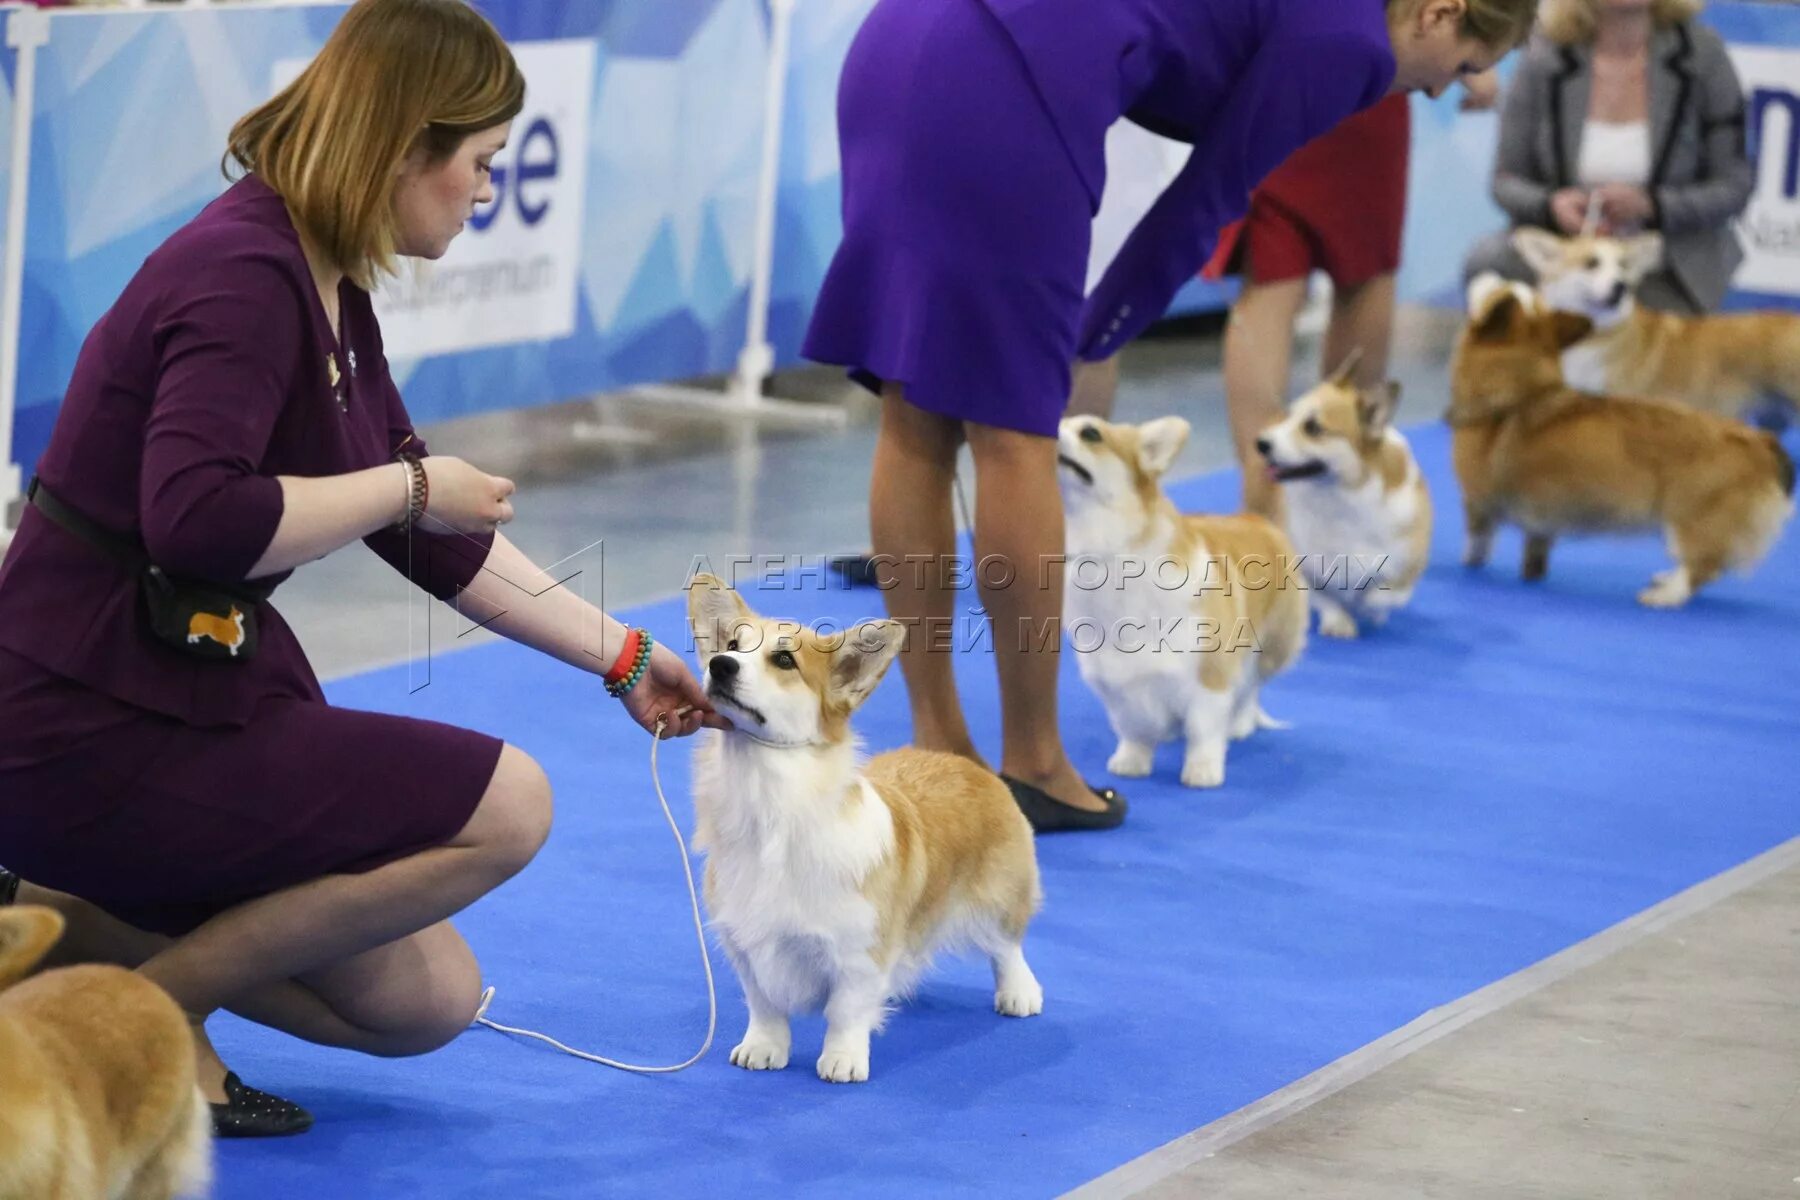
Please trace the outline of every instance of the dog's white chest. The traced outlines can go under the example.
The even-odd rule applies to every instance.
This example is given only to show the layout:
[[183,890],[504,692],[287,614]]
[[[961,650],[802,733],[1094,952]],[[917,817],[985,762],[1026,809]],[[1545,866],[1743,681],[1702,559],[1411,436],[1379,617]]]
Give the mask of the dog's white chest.
[[1561,359],[1566,385],[1577,390],[1593,392],[1608,392],[1606,350],[1597,338],[1590,338],[1564,351]]
[[1352,600],[1369,589],[1379,587],[1403,575],[1410,565],[1410,532],[1421,515],[1415,480],[1417,467],[1411,467],[1405,484],[1389,489],[1375,475],[1354,486],[1310,482],[1290,484],[1284,488],[1287,524],[1296,552],[1302,556],[1309,588],[1340,593],[1340,599]]

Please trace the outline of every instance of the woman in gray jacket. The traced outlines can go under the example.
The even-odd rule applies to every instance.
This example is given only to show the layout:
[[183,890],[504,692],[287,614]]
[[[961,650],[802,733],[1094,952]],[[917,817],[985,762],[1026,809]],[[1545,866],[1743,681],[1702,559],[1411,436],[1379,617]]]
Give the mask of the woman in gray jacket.
[[[1566,235],[1580,233],[1593,211],[1599,233],[1622,236],[1653,229],[1665,237],[1664,265],[1637,289],[1641,303],[1690,315],[1717,309],[1743,256],[1731,223],[1748,202],[1755,180],[1746,152],[1745,103],[1739,78],[1717,33],[1695,22],[1700,0],[1546,0],[1540,27],[1504,100],[1493,194],[1515,226],[1539,226]],[[1466,263],[1466,278],[1488,269],[1530,283],[1533,273],[1500,232],[1477,244]]]

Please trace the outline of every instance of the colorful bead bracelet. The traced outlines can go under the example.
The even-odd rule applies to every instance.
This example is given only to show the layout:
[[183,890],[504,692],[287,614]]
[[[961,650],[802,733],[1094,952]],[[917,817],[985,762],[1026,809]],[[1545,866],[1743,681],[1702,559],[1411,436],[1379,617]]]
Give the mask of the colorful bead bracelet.
[[636,686],[647,670],[654,642],[649,631],[641,628],[633,628],[628,631],[624,646],[618,659],[604,677],[605,686],[610,695],[621,698]]

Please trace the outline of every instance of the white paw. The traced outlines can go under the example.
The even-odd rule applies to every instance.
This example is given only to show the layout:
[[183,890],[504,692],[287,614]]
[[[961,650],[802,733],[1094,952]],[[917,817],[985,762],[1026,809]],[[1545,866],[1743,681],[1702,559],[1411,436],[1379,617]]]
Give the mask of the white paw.
[[1222,786],[1225,778],[1224,754],[1222,749],[1216,753],[1190,753],[1185,760],[1181,776],[1182,785],[1192,788],[1212,788]]
[[788,1066],[790,1048],[788,1044],[754,1037],[747,1037],[730,1052],[730,1063],[748,1070],[782,1070]]
[[1034,979],[1025,984],[997,990],[995,996],[995,1011],[1001,1015],[1013,1017],[1027,1017],[1041,1014],[1043,1007],[1043,989]]
[[1342,609],[1320,609],[1319,633],[1323,636],[1342,639],[1354,639],[1358,637],[1359,631],[1355,619]]
[[1685,604],[1692,596],[1689,571],[1682,567],[1677,567],[1654,575],[1650,586],[1639,593],[1639,602],[1648,607],[1663,609],[1677,608]]
[[1246,739],[1259,729],[1258,713],[1257,709],[1253,706],[1246,711],[1235,717],[1229,733],[1230,740],[1239,741]]
[[869,1076],[869,1056],[866,1050],[860,1052],[848,1050],[827,1048],[817,1061],[816,1067],[819,1078],[828,1082],[837,1083],[866,1082]]
[[1151,774],[1153,761],[1153,749],[1146,746],[1121,742],[1107,763],[1108,770],[1115,775],[1128,778],[1143,778]]

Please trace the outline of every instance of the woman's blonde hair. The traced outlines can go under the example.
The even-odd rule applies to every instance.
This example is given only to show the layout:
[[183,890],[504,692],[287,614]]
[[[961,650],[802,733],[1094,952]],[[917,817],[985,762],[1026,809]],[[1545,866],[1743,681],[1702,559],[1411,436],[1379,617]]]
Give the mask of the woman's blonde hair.
[[410,154],[422,149],[429,165],[449,159],[468,135],[510,121],[523,108],[524,80],[508,47],[487,20],[463,0],[356,0],[310,65],[277,96],[240,118],[231,130],[223,166],[229,178],[233,161],[257,175],[284,199],[295,221],[318,250],[329,257],[358,287],[371,288],[378,273],[395,270],[396,238],[393,192],[398,173]]
[[[1566,46],[1586,44],[1595,37],[1598,23],[1598,0],[1545,0],[1542,18],[1542,26],[1545,36],[1557,44]],[[1697,16],[1703,7],[1702,0],[1652,0],[1652,17],[1657,27],[1666,28],[1685,22]]]
[[[1489,48],[1508,51],[1524,42],[1530,32],[1537,15],[1539,0],[1465,0],[1465,11],[1462,21],[1462,33]],[[1388,0],[1387,6],[1391,15],[1396,10],[1416,12],[1427,0]]]

